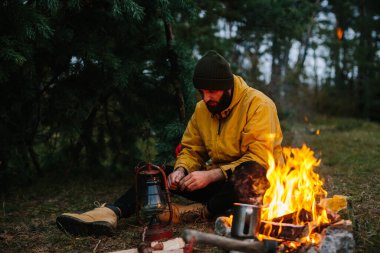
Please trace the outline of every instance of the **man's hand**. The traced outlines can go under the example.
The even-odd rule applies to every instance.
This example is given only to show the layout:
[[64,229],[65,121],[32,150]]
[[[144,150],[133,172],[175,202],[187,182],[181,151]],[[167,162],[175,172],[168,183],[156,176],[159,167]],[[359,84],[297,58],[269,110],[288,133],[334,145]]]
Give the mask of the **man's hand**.
[[168,180],[168,185],[169,189],[173,190],[177,190],[179,185],[179,183],[185,176],[185,169],[182,167],[181,167],[177,169],[170,174],[169,173]]
[[183,191],[187,191],[192,192],[192,191],[201,189],[205,187],[209,184],[213,182],[220,181],[224,179],[224,175],[220,169],[211,169],[213,170],[203,171],[196,171],[192,172],[186,176],[179,182],[180,190]]

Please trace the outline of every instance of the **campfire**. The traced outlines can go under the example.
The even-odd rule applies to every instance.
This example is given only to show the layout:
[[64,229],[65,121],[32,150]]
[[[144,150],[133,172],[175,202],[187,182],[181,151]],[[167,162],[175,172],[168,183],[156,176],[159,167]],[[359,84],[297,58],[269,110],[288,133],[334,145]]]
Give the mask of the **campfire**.
[[273,157],[269,154],[269,168],[266,176],[270,184],[270,186],[265,193],[263,200],[263,206],[261,216],[262,223],[259,238],[274,237],[285,241],[293,241],[293,243],[287,243],[288,247],[295,248],[300,247],[301,244],[318,244],[320,240],[320,233],[322,229],[335,222],[339,219],[338,215],[319,204],[321,200],[327,197],[327,193],[323,188],[323,182],[315,170],[319,165],[321,161],[314,157],[314,152],[305,145],[300,148],[296,148],[284,147],[283,152],[285,160],[285,164],[280,164],[276,166]]
[[[269,189],[267,184],[261,184],[267,187],[264,195],[255,199],[251,198],[251,204],[257,205],[258,199],[262,202],[261,211],[261,221],[255,238],[260,241],[274,240],[278,243],[277,252],[308,252],[307,250],[311,248],[315,248],[317,253],[321,246],[321,242],[326,236],[326,228],[332,228],[345,229],[351,237],[352,222],[340,219],[342,218],[336,213],[347,206],[346,197],[337,195],[332,198],[327,198],[327,192],[323,187],[323,182],[320,176],[316,173],[315,169],[320,165],[320,161],[314,156],[314,152],[304,144],[301,148],[295,148],[287,147],[283,149],[285,164],[276,164],[273,157],[269,154],[269,168],[266,174],[266,178],[269,182]],[[217,227],[223,224],[224,228],[231,227],[233,218],[232,214],[230,217],[220,217],[216,224],[216,233],[219,235]],[[251,188],[262,192],[262,189]],[[254,193],[249,195],[257,196]]]

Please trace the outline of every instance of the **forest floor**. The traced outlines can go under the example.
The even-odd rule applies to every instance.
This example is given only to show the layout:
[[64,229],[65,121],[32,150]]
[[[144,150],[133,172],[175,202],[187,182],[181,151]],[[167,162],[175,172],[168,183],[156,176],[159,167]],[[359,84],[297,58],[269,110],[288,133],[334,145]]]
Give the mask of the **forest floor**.
[[[136,247],[140,240],[141,227],[137,223],[134,217],[128,219],[120,220],[116,235],[112,237],[74,237],[64,234],[56,228],[55,219],[60,213],[70,211],[84,211],[94,208],[96,203],[102,203],[114,200],[127,189],[133,179],[133,174],[128,177],[113,180],[85,178],[81,176],[77,178],[44,178],[37,181],[32,187],[14,189],[1,197],[0,220],[0,252],[108,252]],[[300,147],[304,143],[314,150],[316,157],[321,158],[322,162],[317,171],[325,181],[325,188],[330,196],[337,194],[348,196],[350,201],[349,211],[346,216],[353,221],[356,246],[356,252],[378,252],[380,245],[380,125],[360,120],[340,118],[318,117],[307,122],[286,121],[282,122],[284,135],[284,146]],[[213,232],[213,222],[198,224],[189,224],[185,226],[174,226],[175,236],[180,236],[184,228],[191,228],[209,232]],[[196,252],[222,252],[213,247],[197,246]],[[316,129],[320,129],[320,135],[315,134]]]

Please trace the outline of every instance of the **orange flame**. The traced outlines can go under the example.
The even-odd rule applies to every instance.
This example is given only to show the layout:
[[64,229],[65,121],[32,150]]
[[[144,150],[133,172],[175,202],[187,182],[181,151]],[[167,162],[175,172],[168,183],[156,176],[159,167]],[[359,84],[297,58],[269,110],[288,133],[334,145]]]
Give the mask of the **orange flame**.
[[344,35],[344,31],[341,27],[337,27],[336,30],[336,34],[339,40],[342,40]]
[[269,168],[267,172],[267,178],[270,183],[270,187],[266,192],[264,196],[262,214],[260,219],[270,221],[276,218],[289,214],[293,214],[293,224],[300,225],[306,224],[299,217],[302,210],[309,212],[313,221],[309,222],[317,225],[329,222],[326,211],[325,210],[317,212],[317,201],[321,198],[327,196],[327,192],[323,189],[323,183],[318,174],[314,172],[314,168],[320,165],[320,161],[314,157],[314,152],[305,145],[300,148],[293,148],[287,147],[283,149],[285,164],[275,166],[275,162],[271,154],[269,157]]
[[320,134],[320,129],[317,129],[315,133],[318,137]]

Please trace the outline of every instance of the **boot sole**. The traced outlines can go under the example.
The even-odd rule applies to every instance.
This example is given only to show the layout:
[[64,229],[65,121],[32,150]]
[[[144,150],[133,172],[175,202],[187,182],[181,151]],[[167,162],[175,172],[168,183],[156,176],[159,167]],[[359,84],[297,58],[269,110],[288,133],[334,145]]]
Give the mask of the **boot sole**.
[[76,236],[103,236],[101,235],[111,236],[115,234],[113,227],[107,222],[103,221],[89,222],[85,222],[79,219],[72,217],[63,215],[56,218],[56,222],[57,226],[62,232],[70,234]]

